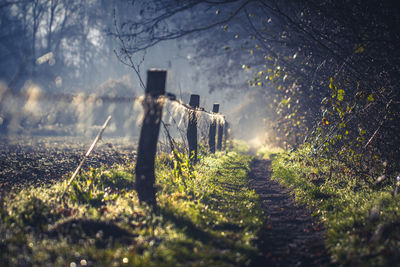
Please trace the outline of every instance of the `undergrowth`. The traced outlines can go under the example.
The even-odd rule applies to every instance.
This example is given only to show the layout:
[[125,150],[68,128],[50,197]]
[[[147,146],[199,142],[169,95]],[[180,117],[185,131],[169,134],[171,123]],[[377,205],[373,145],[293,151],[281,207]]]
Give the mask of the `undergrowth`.
[[400,197],[396,192],[398,184],[388,182],[380,184],[371,183],[351,172],[344,163],[326,160],[312,156],[311,150],[306,146],[290,153],[282,153],[275,157],[272,163],[273,167],[273,179],[293,189],[296,200],[309,206],[314,211],[313,215],[319,218],[325,224],[327,231],[326,245],[334,260],[341,265],[362,266],[396,266],[400,260],[400,214],[399,205]]
[[158,206],[156,210],[139,204],[134,187],[134,165],[116,166],[110,169],[103,168],[95,169],[81,173],[70,187],[62,201],[60,197],[66,186],[66,181],[56,183],[51,185],[24,189],[18,193],[7,196],[0,207],[0,265],[9,266],[86,266],[226,266],[249,265],[257,252],[254,242],[264,218],[256,193],[248,188],[247,179],[251,157],[233,152],[220,152],[215,155],[202,157],[194,167],[183,154],[178,158],[165,154],[158,156],[156,164],[156,180]]

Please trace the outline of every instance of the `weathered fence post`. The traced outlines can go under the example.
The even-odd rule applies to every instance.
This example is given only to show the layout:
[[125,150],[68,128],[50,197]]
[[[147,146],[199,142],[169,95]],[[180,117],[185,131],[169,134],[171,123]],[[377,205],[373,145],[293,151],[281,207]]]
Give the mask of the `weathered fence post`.
[[[215,153],[215,145],[216,127],[216,121],[217,120],[213,119],[210,125],[209,134],[209,148],[211,153]],[[219,109],[219,104],[214,104],[213,107],[212,112],[214,113],[218,113]]]
[[[189,155],[193,163],[196,163],[197,159],[197,115],[195,110],[190,110],[189,113],[188,125],[187,130],[187,135],[189,151]],[[189,105],[193,108],[199,108],[200,96],[193,93],[190,97]]]
[[227,148],[227,141],[229,138],[229,127],[230,127],[228,122],[226,121],[225,120],[224,131],[224,137],[223,141],[224,145],[224,150],[228,149]]
[[218,121],[218,126],[217,143],[217,150],[222,150],[223,133],[224,129],[223,121]]
[[159,101],[159,96],[165,95],[166,71],[162,70],[149,70],[147,73],[147,83],[145,91],[145,96],[143,104],[144,112],[143,122],[140,134],[136,166],[136,182],[135,187],[140,202],[145,202],[150,205],[156,205],[156,191],[154,186],[155,180],[155,175],[154,164],[160,127],[161,118],[162,118],[163,101]]

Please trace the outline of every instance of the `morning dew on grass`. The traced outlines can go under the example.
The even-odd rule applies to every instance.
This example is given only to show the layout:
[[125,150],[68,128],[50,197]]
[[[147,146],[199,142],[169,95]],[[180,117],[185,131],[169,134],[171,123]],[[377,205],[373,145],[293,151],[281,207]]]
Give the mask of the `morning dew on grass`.
[[[204,155],[196,166],[181,165],[182,171],[175,172],[173,164],[160,161],[156,170],[157,201],[159,205],[157,215],[151,208],[140,205],[133,187],[134,176],[130,165],[96,169],[81,173],[67,192],[64,200],[61,204],[58,197],[65,188],[66,182],[57,182],[51,185],[25,189],[10,199],[6,199],[7,205],[0,207],[0,235],[6,237],[0,255],[7,265],[15,265],[21,256],[33,265],[49,264],[70,266],[103,265],[155,266],[162,264],[173,266],[178,265],[193,264],[213,266],[232,263],[232,258],[239,266],[249,261],[257,250],[254,244],[257,232],[262,226],[262,212],[259,205],[248,205],[257,202],[255,194],[246,187],[251,157],[234,152],[220,153],[213,155]],[[228,184],[239,189],[233,192],[224,186]],[[15,245],[23,249],[19,251],[14,250]]]

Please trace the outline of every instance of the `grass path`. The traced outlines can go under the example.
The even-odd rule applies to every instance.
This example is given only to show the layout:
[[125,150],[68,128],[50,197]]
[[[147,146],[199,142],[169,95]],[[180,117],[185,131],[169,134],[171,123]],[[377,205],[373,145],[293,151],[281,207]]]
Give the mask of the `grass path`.
[[265,217],[257,196],[249,187],[248,178],[251,160],[250,156],[233,152],[219,152],[214,155],[207,155],[195,166],[184,164],[188,159],[179,163],[168,155],[160,155],[156,162],[158,208],[154,210],[140,204],[133,186],[134,182],[133,165],[117,165],[111,168],[103,167],[82,172],[70,187],[63,202],[59,202],[59,197],[66,187],[66,180],[35,187],[25,187],[18,192],[7,194],[0,208],[0,266],[112,266],[254,266],[253,259],[257,257],[258,252],[255,242],[265,221]]
[[268,214],[267,223],[260,235],[259,246],[263,254],[263,258],[259,259],[258,265],[265,266],[328,266],[330,261],[324,243],[325,232],[317,222],[311,217],[311,213],[306,207],[296,204],[294,198],[290,193],[290,190],[286,189],[276,182],[271,180],[271,162],[266,160],[260,160],[256,159],[251,163],[250,181],[250,185],[260,197],[264,211]]

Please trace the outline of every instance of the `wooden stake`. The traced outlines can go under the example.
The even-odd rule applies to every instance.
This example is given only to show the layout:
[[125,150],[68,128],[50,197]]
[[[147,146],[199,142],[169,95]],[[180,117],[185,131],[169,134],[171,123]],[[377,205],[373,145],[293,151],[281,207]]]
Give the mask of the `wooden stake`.
[[[209,148],[211,153],[215,153],[215,145],[216,127],[216,122],[217,121],[213,120],[210,125],[209,134]],[[219,109],[219,104],[214,104],[213,107],[212,112],[214,113],[218,113]]]
[[217,143],[217,150],[222,150],[223,135],[224,129],[224,124],[223,126],[222,122],[218,122],[218,126]]
[[154,164],[160,127],[160,125],[164,103],[158,97],[165,94],[165,90],[166,76],[167,72],[163,70],[151,70],[147,72],[147,85],[145,91],[145,98],[143,103],[144,113],[143,123],[140,134],[137,159],[135,173],[136,171],[136,181],[135,188],[138,194],[139,201],[153,206],[156,204],[155,175]]
[[[187,131],[187,135],[189,151],[189,155],[192,162],[192,163],[196,163],[197,159],[197,116],[196,111],[192,110],[189,110],[189,115]],[[200,96],[193,93],[190,97],[190,101],[189,103],[190,107],[194,108],[198,108],[199,106],[200,100]]]
[[224,146],[224,150],[228,149],[227,148],[227,141],[229,138],[229,127],[230,127],[228,122],[226,121],[225,120],[224,131],[224,136],[223,141],[224,145],[222,146]]
[[78,166],[71,177],[63,193],[60,198],[61,201],[64,197],[67,190],[79,172],[87,158],[90,154],[99,140],[100,140],[102,135],[108,124],[111,119],[111,116],[108,116],[106,120],[95,139],[94,140],[86,153]]

